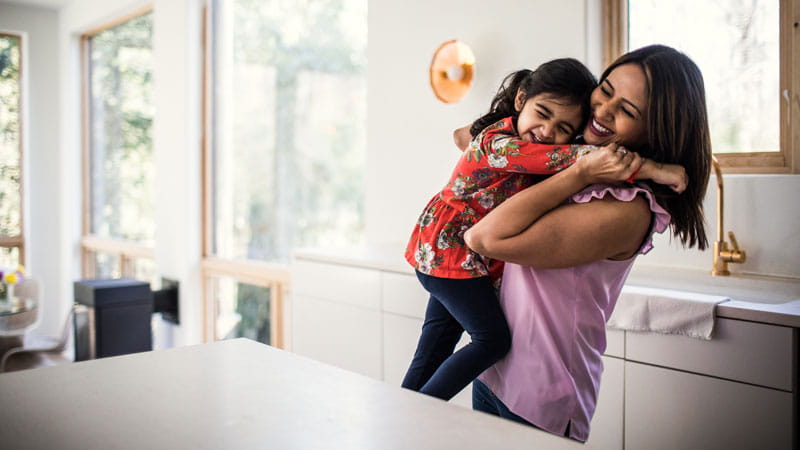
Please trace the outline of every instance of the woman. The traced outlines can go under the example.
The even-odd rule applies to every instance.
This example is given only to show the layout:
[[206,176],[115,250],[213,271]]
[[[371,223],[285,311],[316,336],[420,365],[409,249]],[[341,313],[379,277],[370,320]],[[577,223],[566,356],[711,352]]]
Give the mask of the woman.
[[[483,256],[507,261],[501,292],[501,302],[513,336],[510,354],[483,373],[473,387],[473,405],[476,409],[528,423],[551,432],[582,441],[587,440],[603,367],[601,357],[606,347],[605,326],[636,255],[649,251],[652,232],[663,232],[668,225],[685,246],[707,247],[703,220],[702,201],[707,185],[711,153],[702,76],[696,65],[686,56],[666,46],[650,46],[625,54],[607,68],[591,98],[592,117],[584,130],[585,143],[597,145],[617,143],[657,162],[681,164],[687,170],[688,184],[680,196],[660,185],[619,185],[597,184],[626,178],[642,163],[636,155],[622,150],[611,156],[610,150],[591,153],[573,166],[509,199],[468,231],[465,238],[470,247]],[[592,169],[591,158],[606,158],[601,170]]]

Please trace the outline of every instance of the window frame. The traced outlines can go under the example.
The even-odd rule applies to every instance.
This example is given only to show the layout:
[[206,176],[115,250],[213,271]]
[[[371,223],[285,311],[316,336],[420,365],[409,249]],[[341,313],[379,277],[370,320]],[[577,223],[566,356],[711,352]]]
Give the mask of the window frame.
[[[779,0],[780,79],[780,147],[778,152],[715,153],[724,173],[773,174],[800,174],[800,121],[791,119],[800,117],[800,25],[797,18],[800,13],[800,0]],[[607,67],[613,60],[627,51],[628,31],[628,0],[603,0],[602,6],[603,66]]]
[[89,40],[95,35],[153,11],[153,5],[146,5],[81,34],[80,41],[81,125],[81,133],[82,207],[82,215],[80,249],[81,255],[81,273],[83,278],[93,278],[97,276],[94,256],[98,253],[106,253],[117,259],[121,276],[126,277],[135,277],[134,269],[136,260],[141,259],[155,260],[155,251],[153,247],[142,245],[136,242],[123,239],[111,238],[96,235],[91,232],[91,150],[90,140],[91,127],[90,120],[90,69]]
[[213,50],[211,42],[213,29],[212,24],[210,1],[204,5],[201,32],[202,51],[201,98],[201,139],[200,143],[201,159],[201,212],[202,216],[201,245],[201,268],[203,311],[203,342],[210,342],[216,340],[216,321],[219,311],[219,306],[216,300],[219,281],[222,277],[232,279],[238,282],[270,288],[270,346],[285,349],[284,312],[284,300],[290,287],[291,276],[288,265],[269,263],[259,261],[224,258],[217,257],[214,253],[214,215],[213,203],[214,181],[213,163],[214,159],[213,136],[214,111],[213,104]]
[[25,240],[25,201],[24,193],[25,169],[24,165],[25,139],[25,86],[26,70],[24,60],[25,53],[24,49],[27,44],[23,35],[10,32],[0,32],[0,36],[10,38],[16,39],[18,43],[19,53],[19,89],[18,102],[19,120],[19,136],[17,145],[18,149],[19,167],[19,206],[19,235],[0,235],[0,248],[18,249],[18,263],[24,266],[26,249]]

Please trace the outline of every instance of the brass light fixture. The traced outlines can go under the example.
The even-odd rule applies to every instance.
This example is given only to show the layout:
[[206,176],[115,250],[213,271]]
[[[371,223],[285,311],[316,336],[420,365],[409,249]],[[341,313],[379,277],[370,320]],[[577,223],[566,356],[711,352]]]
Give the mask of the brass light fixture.
[[457,40],[450,40],[442,44],[435,52],[430,67],[430,83],[434,93],[439,100],[445,103],[454,103],[460,101],[470,89],[474,75],[475,56],[469,46]]

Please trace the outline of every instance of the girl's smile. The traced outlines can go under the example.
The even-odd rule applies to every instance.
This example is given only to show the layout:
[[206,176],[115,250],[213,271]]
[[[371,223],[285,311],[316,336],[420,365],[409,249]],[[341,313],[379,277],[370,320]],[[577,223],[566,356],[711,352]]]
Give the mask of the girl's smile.
[[580,128],[582,119],[582,106],[577,104],[569,104],[550,94],[540,94],[530,98],[525,102],[525,91],[520,91],[517,96],[515,108],[520,112],[516,125],[520,138],[525,141],[546,144],[564,144],[569,143]]

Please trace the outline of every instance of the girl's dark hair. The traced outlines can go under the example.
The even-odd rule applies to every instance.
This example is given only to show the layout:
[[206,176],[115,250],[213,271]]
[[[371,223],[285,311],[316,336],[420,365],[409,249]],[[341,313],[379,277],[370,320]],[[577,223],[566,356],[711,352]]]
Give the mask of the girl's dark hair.
[[650,183],[656,196],[657,202],[672,215],[672,234],[679,238],[684,246],[697,247],[702,250],[708,247],[702,203],[709,178],[711,151],[703,77],[699,69],[691,59],[675,49],[661,45],[651,45],[625,54],[612,63],[602,74],[601,83],[616,67],[626,64],[635,64],[641,67],[646,75],[648,104],[646,113],[647,143],[643,148],[636,149],[641,155],[659,162],[683,165],[690,180],[687,189],[680,196],[660,184]]
[[583,122],[589,119],[589,100],[592,91],[597,85],[596,79],[582,63],[572,58],[554,59],[541,65],[534,71],[525,69],[512,73],[505,77],[492,102],[488,112],[473,122],[470,131],[473,137],[480,133],[486,127],[506,117],[513,117],[515,127],[519,112],[515,107],[515,98],[520,88],[525,94],[525,100],[540,94],[549,94],[564,100],[571,105],[577,104],[583,107]]

